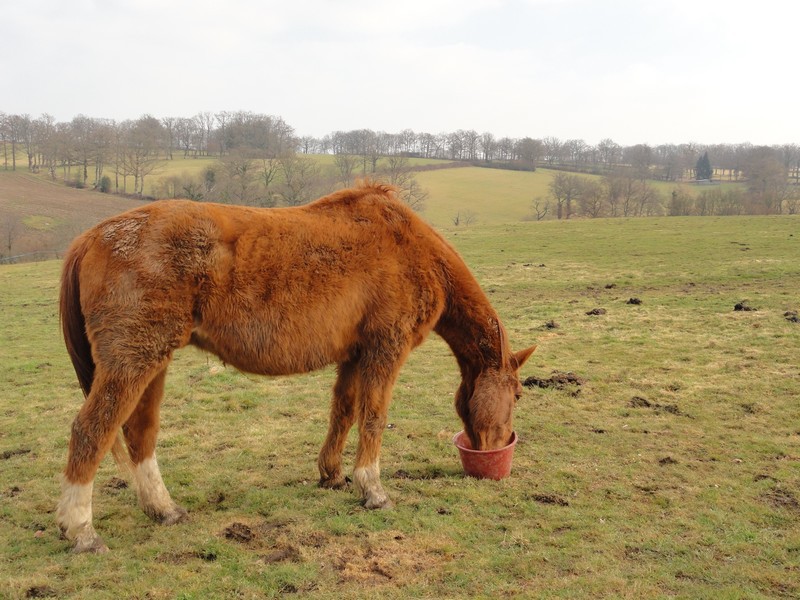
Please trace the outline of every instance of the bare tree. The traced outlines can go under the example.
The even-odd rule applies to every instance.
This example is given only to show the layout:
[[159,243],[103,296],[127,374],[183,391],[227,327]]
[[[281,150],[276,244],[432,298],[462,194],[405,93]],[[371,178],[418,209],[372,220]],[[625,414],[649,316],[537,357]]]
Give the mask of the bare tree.
[[463,211],[459,211],[456,215],[452,217],[452,221],[455,227],[456,226],[464,225],[468,226],[474,224],[477,220],[477,215],[474,211],[468,210]]
[[540,221],[544,219],[548,213],[550,208],[550,201],[542,197],[536,197],[532,202],[533,213],[536,219],[536,221]]
[[582,214],[589,217],[596,218],[603,216],[605,211],[605,201],[607,194],[602,183],[594,179],[584,179],[582,183],[582,189],[579,196],[580,209]]
[[584,178],[578,175],[558,171],[555,175],[549,185],[550,196],[556,203],[556,215],[558,219],[569,219],[572,212],[572,203],[578,200],[584,188]]
[[286,154],[280,158],[280,162],[283,179],[281,196],[285,204],[289,206],[295,206],[307,203],[315,197],[315,191],[319,185],[319,164],[312,158],[304,155]]
[[415,211],[420,212],[424,210],[428,196],[428,192],[420,186],[415,177],[407,157],[397,155],[393,155],[386,158],[383,164],[383,168],[389,183],[397,188],[399,198]]
[[18,216],[7,212],[0,221],[0,234],[2,237],[3,248],[7,257],[12,255],[12,248],[21,231],[21,222]]
[[227,203],[241,205],[252,205],[256,203],[257,194],[256,189],[259,174],[256,161],[246,152],[240,149],[231,151],[220,160],[221,174],[218,193],[221,200]]

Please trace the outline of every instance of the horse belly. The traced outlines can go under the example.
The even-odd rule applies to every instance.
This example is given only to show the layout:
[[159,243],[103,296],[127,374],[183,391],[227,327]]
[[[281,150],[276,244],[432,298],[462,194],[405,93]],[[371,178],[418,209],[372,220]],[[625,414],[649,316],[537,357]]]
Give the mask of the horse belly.
[[196,325],[192,333],[190,343],[200,348],[213,353],[225,362],[243,371],[264,375],[288,375],[310,372],[347,359],[351,354],[356,327],[342,322],[336,323],[328,319],[313,318],[307,313],[281,318],[262,310],[238,319],[231,318],[223,322],[208,321]]

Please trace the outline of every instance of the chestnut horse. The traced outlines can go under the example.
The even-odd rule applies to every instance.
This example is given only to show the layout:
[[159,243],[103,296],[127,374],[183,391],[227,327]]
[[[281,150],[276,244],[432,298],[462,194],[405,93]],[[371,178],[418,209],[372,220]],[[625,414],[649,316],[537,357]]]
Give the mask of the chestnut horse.
[[448,342],[463,375],[454,402],[474,449],[492,449],[504,446],[512,437],[512,410],[521,390],[517,372],[534,348],[512,354],[501,321],[457,252],[439,235],[396,198],[392,187],[367,182],[296,208],[262,209],[173,200],[156,202],[108,219],[75,239],[64,260],[60,303],[61,329],[86,400],[73,423],[56,520],[75,551],[108,551],[92,524],[92,485],[100,460],[109,450],[131,466],[138,499],[146,515],[165,525],[183,520],[187,513],[172,500],[162,480],[154,452],[166,371],[174,351],[191,343],[243,371],[269,375],[301,374],[334,363],[338,366],[327,436],[318,458],[321,487],[345,488],[341,457],[349,429],[358,420],[359,439],[352,481],[368,509],[392,506],[379,478],[379,452],[393,385],[406,356],[433,330]]

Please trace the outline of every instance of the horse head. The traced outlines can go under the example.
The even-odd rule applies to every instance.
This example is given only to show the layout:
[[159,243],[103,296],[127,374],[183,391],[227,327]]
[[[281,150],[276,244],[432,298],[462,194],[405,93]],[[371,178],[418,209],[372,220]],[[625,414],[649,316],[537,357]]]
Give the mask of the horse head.
[[463,422],[473,449],[480,450],[491,450],[501,448],[511,442],[513,434],[513,410],[523,390],[517,372],[535,350],[536,346],[514,353],[509,348],[501,325],[500,328],[500,342],[502,350],[500,360],[489,363],[476,373],[464,376],[456,396],[456,408]]

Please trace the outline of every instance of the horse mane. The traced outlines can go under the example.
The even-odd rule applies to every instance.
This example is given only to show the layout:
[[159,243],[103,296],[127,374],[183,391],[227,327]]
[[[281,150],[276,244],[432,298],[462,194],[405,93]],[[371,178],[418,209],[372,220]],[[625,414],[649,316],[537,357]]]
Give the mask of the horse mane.
[[92,356],[90,343],[86,334],[85,319],[80,304],[80,287],[79,283],[80,265],[88,247],[87,238],[83,237],[81,241],[70,248],[65,258],[62,273],[59,306],[60,322],[66,346],[84,396],[88,396],[94,378],[95,366]]

